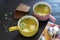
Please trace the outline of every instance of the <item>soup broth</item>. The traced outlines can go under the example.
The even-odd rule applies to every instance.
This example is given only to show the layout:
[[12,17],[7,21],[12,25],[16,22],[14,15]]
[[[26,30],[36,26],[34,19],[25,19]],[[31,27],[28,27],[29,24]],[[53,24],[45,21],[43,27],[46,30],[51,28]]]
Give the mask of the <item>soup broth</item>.
[[23,31],[27,32],[34,31],[35,30],[37,26],[37,22],[32,18],[27,18],[23,19],[20,23],[20,27]]
[[34,9],[36,13],[42,15],[42,16],[46,15],[50,13],[50,9],[47,5],[43,4],[38,4]]

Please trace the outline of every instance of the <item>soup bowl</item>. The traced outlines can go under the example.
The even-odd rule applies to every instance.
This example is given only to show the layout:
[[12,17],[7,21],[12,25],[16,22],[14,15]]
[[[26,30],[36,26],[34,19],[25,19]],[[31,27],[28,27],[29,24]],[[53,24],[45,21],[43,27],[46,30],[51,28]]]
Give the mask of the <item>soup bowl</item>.
[[[50,4],[46,2],[42,1],[43,2],[38,2],[33,5],[33,12],[34,16],[38,18],[39,20],[44,21],[50,18],[54,23],[56,21],[55,16],[54,18],[51,14],[52,12],[52,8]],[[49,13],[48,13],[45,15],[41,15],[42,13],[40,11],[40,14],[37,13],[35,9],[38,5],[46,5],[49,9],[47,10],[50,10]],[[44,10],[40,10],[43,12],[44,12]],[[41,7],[38,8],[41,9]],[[38,9],[38,11],[39,11],[39,10]],[[45,11],[46,11],[46,10],[45,9]]]
[[[39,26],[39,23],[38,20],[35,17],[28,15],[22,17],[22,18],[19,19],[19,21],[18,21],[18,26],[12,26],[12,27],[9,27],[9,32],[15,31],[15,30],[19,30],[19,32],[22,35],[26,37],[31,37],[31,36],[34,36],[38,32],[38,26]],[[28,19],[27,18],[32,18],[33,20],[35,20],[36,24],[37,25],[36,28],[35,28],[32,26],[32,29],[31,29],[32,31],[29,31],[25,28],[24,27],[28,26],[30,30],[30,27],[26,24],[26,26],[23,26],[23,23],[22,26],[20,25],[21,24],[21,22],[24,22],[22,20]],[[28,22],[29,19],[25,21],[28,22],[28,24],[30,23],[33,23],[33,21],[31,20],[32,22],[31,22],[30,21]],[[23,27],[21,28],[21,27]],[[23,29],[22,29],[23,28]]]

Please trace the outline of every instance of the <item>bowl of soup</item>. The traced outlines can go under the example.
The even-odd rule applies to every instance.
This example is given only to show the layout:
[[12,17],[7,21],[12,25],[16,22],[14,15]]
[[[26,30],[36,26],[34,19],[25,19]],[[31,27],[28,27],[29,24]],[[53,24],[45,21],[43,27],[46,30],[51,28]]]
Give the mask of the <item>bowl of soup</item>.
[[28,15],[21,17],[18,22],[18,25],[16,26],[9,27],[9,32],[16,31],[14,30],[19,30],[19,33],[24,36],[26,37],[30,37],[35,35],[38,31],[39,23],[37,19],[33,16],[29,15]]
[[49,3],[42,1],[40,2],[38,2],[33,5],[33,15],[40,20],[43,21],[50,19],[54,22],[56,21],[55,17],[54,17],[51,15],[52,9],[51,5]]

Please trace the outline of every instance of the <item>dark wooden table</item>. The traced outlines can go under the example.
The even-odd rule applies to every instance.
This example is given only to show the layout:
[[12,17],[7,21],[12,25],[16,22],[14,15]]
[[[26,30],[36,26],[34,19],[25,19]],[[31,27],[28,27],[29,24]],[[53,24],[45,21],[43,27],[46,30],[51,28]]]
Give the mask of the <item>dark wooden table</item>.
[[[37,39],[41,36],[40,35],[45,27],[48,21],[48,20],[41,22],[43,21],[39,21],[39,28],[38,32],[35,36],[28,38],[24,37],[20,34],[19,33],[18,31],[10,32],[8,32],[7,28],[11,26],[13,26],[17,25],[18,20],[15,20],[13,14],[14,11],[17,6],[21,3],[23,3],[31,7],[30,12],[29,10],[29,15],[33,15],[32,12],[32,8],[34,3],[41,1],[42,0],[0,0],[0,40],[39,40]],[[59,24],[60,24],[60,19],[59,21],[60,17],[58,17],[56,23]],[[51,14],[56,17],[57,15],[53,13]],[[59,12],[58,16],[60,14]]]

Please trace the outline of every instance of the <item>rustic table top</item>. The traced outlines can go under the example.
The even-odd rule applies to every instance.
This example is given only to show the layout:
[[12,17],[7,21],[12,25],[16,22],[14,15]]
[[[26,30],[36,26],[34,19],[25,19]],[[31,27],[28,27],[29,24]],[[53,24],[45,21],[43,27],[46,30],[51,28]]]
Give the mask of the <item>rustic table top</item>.
[[[20,35],[18,31],[10,32],[7,31],[7,28],[11,26],[17,25],[18,20],[15,20],[13,14],[13,13],[17,6],[21,3],[23,3],[31,7],[30,11],[29,12],[28,11],[29,15],[33,15],[32,12],[32,8],[34,3],[41,1],[42,0],[0,0],[0,40],[39,40],[37,39],[41,36],[40,35],[45,27],[48,21],[48,20],[41,22],[43,21],[39,21],[39,25],[40,23],[38,32],[35,36],[28,38],[21,36],[21,33]],[[60,24],[60,14],[59,16],[60,13],[55,13],[57,12],[51,14],[58,20],[54,23]]]

